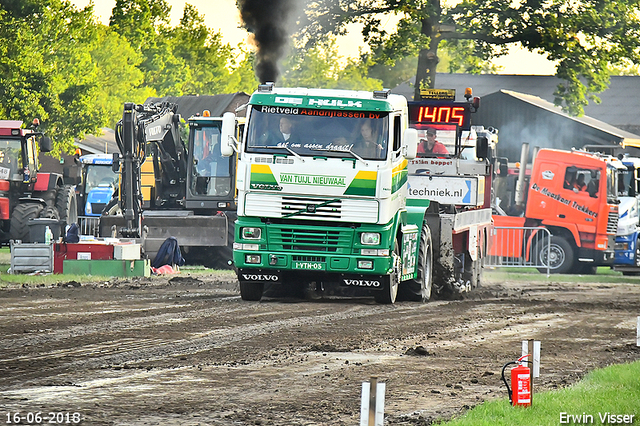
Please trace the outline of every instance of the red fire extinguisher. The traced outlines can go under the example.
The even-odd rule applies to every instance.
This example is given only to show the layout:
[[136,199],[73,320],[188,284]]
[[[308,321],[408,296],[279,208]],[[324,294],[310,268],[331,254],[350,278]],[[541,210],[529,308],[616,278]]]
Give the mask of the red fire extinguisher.
[[[526,358],[531,355],[524,355],[516,361],[512,361],[505,364],[502,370],[502,379],[507,388],[510,402],[515,406],[531,406],[531,387],[530,368],[519,364]],[[506,367],[513,364],[518,364],[518,366],[511,369],[511,389],[505,378],[505,371]],[[528,363],[530,361],[524,361]]]

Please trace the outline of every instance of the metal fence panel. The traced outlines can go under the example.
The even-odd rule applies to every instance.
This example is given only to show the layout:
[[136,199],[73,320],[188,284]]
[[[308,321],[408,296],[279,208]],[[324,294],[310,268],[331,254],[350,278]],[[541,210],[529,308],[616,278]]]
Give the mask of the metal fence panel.
[[541,227],[501,227],[497,226],[492,229],[490,236],[490,245],[488,255],[484,259],[484,267],[532,267],[540,269],[546,269],[547,275],[551,274],[548,261],[550,253],[550,243],[551,235],[548,229]]
[[99,223],[100,217],[96,216],[79,216],[78,219],[79,230],[81,235],[92,235],[98,238],[99,234]]

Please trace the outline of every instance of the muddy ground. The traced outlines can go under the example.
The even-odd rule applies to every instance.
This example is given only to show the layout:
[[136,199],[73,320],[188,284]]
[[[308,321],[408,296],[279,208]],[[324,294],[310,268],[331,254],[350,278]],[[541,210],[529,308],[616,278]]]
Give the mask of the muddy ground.
[[377,305],[370,298],[336,299],[263,298],[261,302],[242,302],[237,283],[231,272],[214,272],[202,275],[80,283],[44,288],[0,288],[0,422],[6,423],[8,413],[42,412],[47,421],[50,413],[80,413],[83,425],[356,425],[359,421],[361,383],[373,376],[386,384],[385,425],[427,425],[436,419],[451,418],[486,400],[507,397],[499,376],[503,364],[520,356],[520,340],[534,338],[542,342],[541,376],[535,383],[536,391],[568,386],[595,368],[640,359],[640,349],[634,344],[640,297],[640,284],[552,282],[500,282],[486,273],[484,285],[461,300]]

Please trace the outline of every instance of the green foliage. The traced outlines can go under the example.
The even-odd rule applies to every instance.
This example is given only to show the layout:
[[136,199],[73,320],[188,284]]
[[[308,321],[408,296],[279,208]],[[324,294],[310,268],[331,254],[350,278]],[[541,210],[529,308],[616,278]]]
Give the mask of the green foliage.
[[307,87],[337,89],[364,90],[377,90],[382,88],[382,81],[368,77],[369,61],[346,60],[346,65],[341,65],[341,59],[338,53],[335,37],[328,37],[327,39],[309,48],[300,48],[293,51],[284,62],[282,76],[279,85],[290,87]]
[[[93,60],[97,68],[98,84],[101,89],[102,93],[97,102],[108,120],[106,125],[114,129],[116,124],[122,117],[124,102],[130,102],[141,103],[149,97],[154,95],[153,89],[142,85],[144,75],[138,67],[142,60],[142,55],[134,50],[126,40],[107,27],[98,26],[98,36],[90,51]],[[115,56],[119,60],[114,60]]]
[[3,100],[0,110],[0,118],[29,121],[36,117],[41,119],[42,129],[53,138],[55,153],[71,150],[74,137],[88,133],[97,132],[107,121],[99,102],[100,92],[97,69],[88,51],[97,38],[96,26],[90,9],[78,12],[66,1],[51,0],[46,2],[8,2],[0,6],[0,53],[3,58],[0,75],[0,96]]
[[[617,66],[625,60],[633,64],[640,63],[640,2],[636,0],[591,0],[580,2],[566,2],[562,0],[512,2],[508,0],[466,0],[444,4],[439,0],[354,0],[347,2],[340,0],[318,0],[309,4],[298,38],[309,44],[322,39],[323,34],[342,34],[349,23],[363,24],[363,34],[372,49],[375,63],[391,66],[400,58],[421,56],[427,58],[417,66],[417,81],[430,81],[427,74],[437,61],[436,52],[441,56],[442,49],[449,54],[449,71],[490,72],[495,70],[485,65],[487,61],[506,53],[509,45],[519,45],[531,51],[542,53],[550,60],[557,61],[557,76],[563,80],[555,92],[556,103],[570,114],[581,115],[584,107],[590,101],[598,102],[597,94],[607,88],[610,66]],[[381,24],[382,20],[394,15],[400,16],[396,32],[388,33]]]

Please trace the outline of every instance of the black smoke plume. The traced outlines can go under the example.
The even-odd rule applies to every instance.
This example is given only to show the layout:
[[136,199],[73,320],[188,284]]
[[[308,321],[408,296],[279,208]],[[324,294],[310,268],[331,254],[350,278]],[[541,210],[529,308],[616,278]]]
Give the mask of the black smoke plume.
[[254,34],[255,41],[257,48],[255,68],[256,76],[261,83],[276,81],[279,75],[278,62],[286,53],[289,41],[289,37],[293,32],[293,16],[296,3],[300,3],[300,0],[238,0],[238,6],[244,23],[248,30]]

